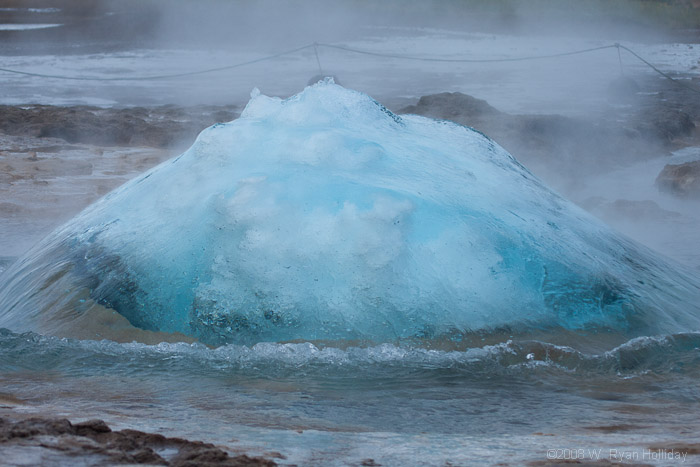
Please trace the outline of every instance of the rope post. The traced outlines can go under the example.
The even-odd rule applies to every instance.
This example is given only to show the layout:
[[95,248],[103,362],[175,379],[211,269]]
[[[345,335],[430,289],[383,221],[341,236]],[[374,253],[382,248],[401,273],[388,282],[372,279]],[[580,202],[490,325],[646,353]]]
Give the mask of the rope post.
[[620,69],[620,73],[623,77],[624,75],[624,70],[622,61],[621,56],[620,44],[616,42],[614,45],[615,46],[617,50],[619,63]]
[[319,75],[323,75],[323,71],[320,60],[318,50],[318,43],[314,41],[313,46],[316,60],[319,72]]

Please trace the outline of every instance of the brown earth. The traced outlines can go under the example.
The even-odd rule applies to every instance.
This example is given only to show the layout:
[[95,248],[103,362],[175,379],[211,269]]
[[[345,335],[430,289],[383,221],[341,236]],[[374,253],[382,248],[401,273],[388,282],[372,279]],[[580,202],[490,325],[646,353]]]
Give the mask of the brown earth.
[[47,463],[68,465],[73,460],[83,465],[143,464],[182,467],[230,466],[235,467],[273,466],[277,465],[274,461],[261,457],[250,457],[246,455],[230,455],[224,450],[211,444],[198,441],[193,441],[127,429],[114,432],[103,420],[91,420],[74,424],[63,418],[53,418],[37,417],[15,420],[0,416],[0,451],[2,451],[5,465],[20,465],[13,463],[15,453],[25,453],[32,458],[37,458]]
[[682,164],[672,164],[666,165],[656,179],[656,183],[659,189],[677,196],[685,198],[696,198],[700,199],[700,161],[694,161]]
[[169,105],[152,108],[134,107],[122,109],[84,106],[65,107],[41,105],[21,106],[0,106],[0,132],[14,136],[27,136],[41,138],[59,138],[68,143],[80,143],[105,146],[142,146],[166,148],[191,144],[201,130],[215,123],[231,121],[239,115],[233,107],[214,106],[178,107]]

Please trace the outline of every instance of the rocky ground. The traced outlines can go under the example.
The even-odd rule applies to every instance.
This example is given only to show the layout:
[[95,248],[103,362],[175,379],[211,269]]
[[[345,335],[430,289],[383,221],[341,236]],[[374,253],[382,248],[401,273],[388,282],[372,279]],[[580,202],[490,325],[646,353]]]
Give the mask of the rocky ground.
[[681,197],[687,197],[700,198],[700,161],[694,161],[681,164],[668,164],[659,175],[656,181],[659,188],[660,189]]
[[3,465],[63,465],[67,466],[92,465],[158,465],[180,467],[228,466],[233,467],[269,467],[277,465],[273,460],[262,457],[250,457],[244,454],[230,454],[223,449],[208,443],[192,441],[129,429],[114,431],[102,420],[90,420],[73,424],[65,418],[31,417],[25,418],[0,415],[0,449]]

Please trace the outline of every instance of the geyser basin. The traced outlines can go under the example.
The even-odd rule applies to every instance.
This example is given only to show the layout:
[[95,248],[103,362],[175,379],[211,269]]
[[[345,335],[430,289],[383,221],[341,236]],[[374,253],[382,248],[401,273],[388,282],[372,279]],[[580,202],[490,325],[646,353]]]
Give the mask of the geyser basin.
[[190,150],[113,191],[49,237],[4,273],[0,286],[0,326],[51,334],[110,338],[110,327],[119,327],[118,320],[93,330],[112,310],[143,330],[185,333],[208,343],[330,339],[363,339],[376,342],[415,338],[458,338],[469,332],[505,329],[514,334],[535,329],[614,330],[627,336],[698,329],[700,296],[698,280],[615,233],[543,185],[503,149],[479,132],[456,124],[413,116],[396,116],[368,96],[323,81],[284,101],[255,93],[239,120],[205,129]]

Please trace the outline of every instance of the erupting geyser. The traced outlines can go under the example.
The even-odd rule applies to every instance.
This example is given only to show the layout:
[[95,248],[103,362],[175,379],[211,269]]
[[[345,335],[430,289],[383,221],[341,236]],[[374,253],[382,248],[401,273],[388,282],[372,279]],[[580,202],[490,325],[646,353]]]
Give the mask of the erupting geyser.
[[[550,190],[489,138],[470,128],[416,116],[397,116],[365,95],[325,81],[285,100],[255,94],[239,119],[204,130],[190,150],[113,191],[49,237],[6,271],[0,282],[0,327],[60,335],[111,308],[140,329],[185,333],[209,343],[326,339],[365,339],[376,342],[415,337],[440,338],[505,327],[514,333],[537,329],[611,329],[630,335],[698,329],[700,294],[697,279],[614,232]],[[96,337],[111,337],[104,329]]]

